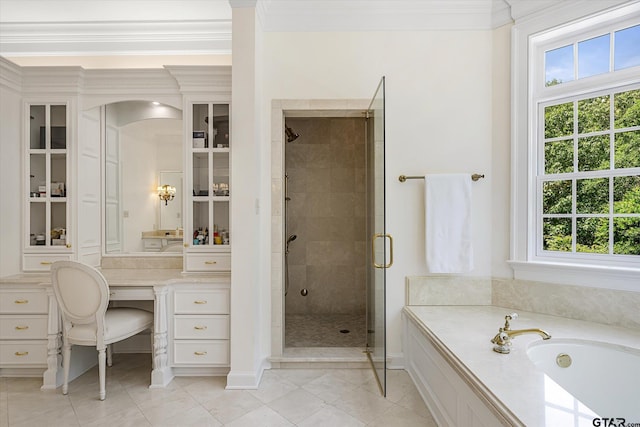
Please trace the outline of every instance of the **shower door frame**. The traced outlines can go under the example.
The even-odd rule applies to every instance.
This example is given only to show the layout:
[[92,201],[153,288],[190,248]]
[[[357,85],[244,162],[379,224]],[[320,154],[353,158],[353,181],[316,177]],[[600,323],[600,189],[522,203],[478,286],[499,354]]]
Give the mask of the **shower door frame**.
[[[367,298],[366,312],[367,332],[366,347],[365,351],[378,384],[381,394],[386,398],[386,271],[393,264],[393,241],[391,235],[386,231],[385,145],[385,77],[382,76],[366,112],[366,174],[367,218],[366,231],[371,250],[367,252],[367,278],[366,282]],[[387,241],[389,246],[389,251],[387,251]]]

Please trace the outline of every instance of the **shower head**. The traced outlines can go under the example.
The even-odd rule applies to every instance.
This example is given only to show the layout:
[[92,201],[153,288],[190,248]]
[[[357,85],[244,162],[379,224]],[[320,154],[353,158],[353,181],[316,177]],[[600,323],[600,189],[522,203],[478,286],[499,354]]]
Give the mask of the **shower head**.
[[299,136],[299,134],[295,133],[291,128],[285,125],[285,131],[287,139],[287,142],[292,142],[298,138]]

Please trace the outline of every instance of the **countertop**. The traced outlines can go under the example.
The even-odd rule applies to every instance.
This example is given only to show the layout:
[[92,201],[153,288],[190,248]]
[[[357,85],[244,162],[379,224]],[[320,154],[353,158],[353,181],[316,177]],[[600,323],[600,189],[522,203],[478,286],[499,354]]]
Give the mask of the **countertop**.
[[542,339],[538,335],[532,334],[518,336],[512,339],[511,354],[500,354],[493,351],[493,345],[490,341],[504,324],[504,316],[515,311],[520,315],[511,322],[511,329],[542,328],[554,338],[570,338],[606,342],[634,348],[640,348],[640,331],[595,323],[493,306],[408,306],[404,308],[405,315],[419,323],[426,332],[438,341],[448,362],[458,366],[486,391],[490,400],[498,403],[498,407],[505,406],[526,426],[554,425],[544,418],[550,416],[546,406],[555,406],[545,394],[545,374],[534,366],[525,353],[530,342]]
[[[166,285],[177,283],[212,283],[229,284],[229,276],[224,276],[207,273],[185,273],[180,269],[134,269],[106,268],[100,270],[108,282],[109,286],[143,286]],[[24,273],[0,278],[0,286],[5,285],[18,285],[23,284],[28,285],[47,284],[51,284],[51,277],[49,273]]]

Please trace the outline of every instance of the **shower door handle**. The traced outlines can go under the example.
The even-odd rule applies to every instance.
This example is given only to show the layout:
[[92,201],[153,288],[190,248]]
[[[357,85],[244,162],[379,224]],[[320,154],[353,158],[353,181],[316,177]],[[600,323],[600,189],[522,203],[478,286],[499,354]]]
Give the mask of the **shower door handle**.
[[[393,264],[393,240],[392,235],[388,234],[377,233],[373,235],[371,247],[372,255],[372,263],[375,268],[390,268]],[[388,238],[390,243],[389,260],[389,264],[377,264],[375,255],[375,242],[377,238]]]

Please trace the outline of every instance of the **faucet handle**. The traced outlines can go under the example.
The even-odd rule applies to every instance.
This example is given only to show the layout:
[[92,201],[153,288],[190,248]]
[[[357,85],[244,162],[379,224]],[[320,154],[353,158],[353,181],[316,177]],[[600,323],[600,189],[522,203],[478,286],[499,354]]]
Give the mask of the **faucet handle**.
[[518,314],[514,312],[513,313],[507,314],[505,317],[505,325],[503,329],[505,330],[509,330],[510,328],[510,324],[509,322],[518,318]]

